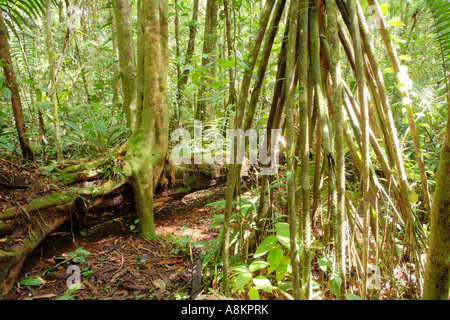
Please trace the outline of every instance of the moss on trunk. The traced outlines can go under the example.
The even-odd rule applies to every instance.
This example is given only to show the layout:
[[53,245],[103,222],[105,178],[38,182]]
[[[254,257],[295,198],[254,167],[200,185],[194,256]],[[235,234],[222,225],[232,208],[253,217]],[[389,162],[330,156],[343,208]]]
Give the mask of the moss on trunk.
[[450,172],[450,123],[448,123],[436,181],[436,190],[434,196],[431,213],[431,223],[429,247],[425,272],[423,300],[445,300],[449,299],[450,272]]

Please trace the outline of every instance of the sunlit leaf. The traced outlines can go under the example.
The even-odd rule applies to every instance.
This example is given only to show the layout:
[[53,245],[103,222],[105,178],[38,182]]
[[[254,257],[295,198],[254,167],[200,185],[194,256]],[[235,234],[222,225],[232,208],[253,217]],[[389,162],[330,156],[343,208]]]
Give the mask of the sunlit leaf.
[[269,263],[265,261],[254,261],[250,264],[249,269],[252,272],[265,268],[269,265]]
[[259,257],[265,254],[269,251],[274,248],[277,242],[277,237],[273,235],[271,235],[264,239],[255,252],[254,258]]
[[236,277],[234,285],[235,290],[242,290],[244,286],[250,282],[252,278],[252,274],[250,273],[241,273]]
[[392,20],[388,22],[390,23],[388,24],[391,24],[393,26],[403,26],[404,24],[403,22],[396,20]]
[[262,276],[258,276],[254,278],[253,277],[253,282],[256,287],[264,291],[268,292],[272,292],[273,288],[272,284],[270,282],[266,277]]
[[270,251],[268,255],[267,260],[267,261],[269,264],[268,272],[269,274],[276,270],[279,265],[280,264],[283,257],[283,250],[280,248],[275,248],[271,250]]

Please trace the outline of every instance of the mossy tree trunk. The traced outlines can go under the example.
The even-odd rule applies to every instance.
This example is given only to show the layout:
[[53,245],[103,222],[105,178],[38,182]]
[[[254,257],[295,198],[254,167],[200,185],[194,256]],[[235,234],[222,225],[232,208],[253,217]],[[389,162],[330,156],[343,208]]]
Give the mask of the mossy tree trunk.
[[308,45],[309,29],[308,10],[309,0],[300,0],[299,9],[299,44],[298,53],[297,72],[299,76],[299,116],[300,126],[298,139],[300,158],[300,173],[299,184],[301,188],[301,195],[297,203],[300,218],[299,221],[299,230],[300,240],[304,245],[301,253],[301,266],[302,288],[304,296],[306,300],[310,300],[311,286],[310,250],[311,238],[310,201],[310,188],[309,165],[310,148],[309,139],[309,130],[310,124],[308,108],[308,78],[309,56]]
[[113,5],[114,5],[116,29],[117,33],[117,42],[119,57],[119,61],[122,72],[122,84],[125,110],[127,118],[127,123],[129,130],[134,127],[136,119],[136,78],[136,62],[130,16],[130,8],[128,0],[114,0]]
[[448,118],[444,144],[442,150],[436,181],[436,188],[433,200],[431,212],[431,223],[429,247],[427,255],[427,261],[425,271],[423,300],[449,300],[450,272],[450,171],[450,95],[448,98]]
[[335,147],[336,169],[336,186],[337,196],[336,203],[335,239],[336,244],[335,251],[335,269],[342,281],[340,298],[345,291],[346,276],[345,269],[345,242],[346,232],[345,228],[346,224],[345,213],[345,169],[344,136],[343,129],[344,117],[342,99],[341,70],[340,65],[340,47],[337,18],[338,9],[334,0],[326,0],[327,7],[328,31],[330,42],[330,71],[333,84],[333,100],[335,124]]
[[125,159],[132,177],[132,182],[136,212],[139,220],[139,233],[148,238],[155,237],[155,231],[153,217],[153,192],[163,170],[168,148],[168,116],[167,112],[168,82],[168,2],[163,0],[140,0],[138,4],[138,47],[136,123],[133,129],[133,133],[127,144],[127,150]]
[[297,38],[298,36],[298,22],[299,0],[293,0],[290,5],[288,18],[289,20],[289,27],[287,43],[286,68],[286,130],[287,152],[287,205],[286,209],[290,228],[290,249],[292,270],[293,292],[294,299],[301,300],[300,286],[299,265],[299,260],[297,238],[297,228],[298,220],[297,213],[295,209],[295,193],[296,183],[295,178],[296,176],[294,167],[295,157],[294,124],[295,92],[296,87],[295,74]]
[[365,299],[368,274],[369,243],[370,229],[369,218],[370,220],[370,192],[369,188],[370,184],[370,168],[369,145],[369,109],[366,90],[366,86],[364,70],[362,45],[358,21],[355,0],[349,0],[348,7],[350,22],[350,31],[353,41],[355,60],[355,66],[356,72],[358,100],[360,108],[361,137],[362,167],[362,179],[361,183],[362,187],[363,205],[363,260],[363,281],[362,298]]

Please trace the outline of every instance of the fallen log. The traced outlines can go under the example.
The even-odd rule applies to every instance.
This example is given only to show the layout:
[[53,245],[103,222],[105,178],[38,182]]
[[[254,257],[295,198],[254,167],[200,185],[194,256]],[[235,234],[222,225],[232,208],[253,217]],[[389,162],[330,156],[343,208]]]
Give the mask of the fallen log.
[[[103,213],[112,211],[123,206],[129,206],[128,210],[133,210],[133,197],[130,182],[126,176],[116,175],[108,177],[115,180],[96,180],[97,184],[90,182],[87,187],[83,185],[84,181],[76,186],[72,184],[76,181],[72,179],[65,180],[71,187],[22,204],[18,203],[0,213],[0,300],[12,289],[26,257],[51,233],[65,222],[69,220],[80,229],[91,227],[117,217],[113,215],[103,215]],[[224,168],[209,165],[193,166],[176,166],[168,162],[155,192],[154,207],[162,206],[168,201],[182,197],[186,194],[226,182],[226,172]],[[107,171],[89,166],[78,165],[82,171],[91,170],[104,173]],[[78,181],[82,175],[74,172],[73,168],[67,167],[64,172],[71,172]],[[106,162],[92,162],[97,164]]]

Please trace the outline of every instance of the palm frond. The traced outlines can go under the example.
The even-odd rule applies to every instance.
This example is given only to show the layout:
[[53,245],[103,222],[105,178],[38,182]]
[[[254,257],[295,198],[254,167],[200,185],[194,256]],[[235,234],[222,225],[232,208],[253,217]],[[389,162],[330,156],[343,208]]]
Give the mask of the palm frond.
[[[12,23],[17,29],[22,29],[27,26],[38,18],[43,16],[45,12],[45,0],[0,0],[0,6],[4,14],[5,21],[10,27]],[[60,1],[54,0],[51,2],[56,4]]]
[[445,64],[448,66],[450,65],[450,0],[423,0],[424,4],[428,7],[432,15],[434,20],[434,24],[433,26],[437,36],[440,46],[442,56]]

